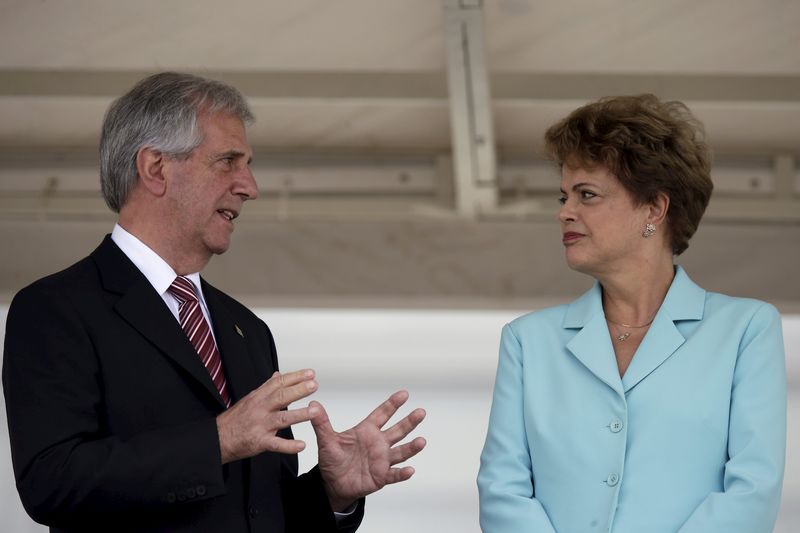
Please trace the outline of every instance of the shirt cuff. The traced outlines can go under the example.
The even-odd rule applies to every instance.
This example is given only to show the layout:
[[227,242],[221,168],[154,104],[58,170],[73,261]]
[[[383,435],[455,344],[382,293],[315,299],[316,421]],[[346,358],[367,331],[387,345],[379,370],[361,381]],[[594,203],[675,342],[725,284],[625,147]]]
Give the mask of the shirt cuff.
[[341,521],[350,516],[355,512],[358,506],[358,500],[349,507],[342,512],[338,512],[334,511],[334,516],[337,524]]

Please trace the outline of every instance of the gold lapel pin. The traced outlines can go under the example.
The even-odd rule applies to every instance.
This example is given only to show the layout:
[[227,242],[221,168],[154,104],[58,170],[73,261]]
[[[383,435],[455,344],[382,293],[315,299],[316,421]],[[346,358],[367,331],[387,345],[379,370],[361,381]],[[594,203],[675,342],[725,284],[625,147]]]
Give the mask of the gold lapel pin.
[[240,337],[244,338],[244,336],[243,332],[239,326],[237,325],[235,325],[236,332],[238,333]]

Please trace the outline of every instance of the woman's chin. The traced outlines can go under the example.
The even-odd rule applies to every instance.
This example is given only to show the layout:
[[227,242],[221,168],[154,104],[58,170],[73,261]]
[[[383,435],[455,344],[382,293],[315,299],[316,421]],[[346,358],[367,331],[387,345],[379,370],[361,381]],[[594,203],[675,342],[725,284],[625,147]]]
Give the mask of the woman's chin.
[[565,256],[566,264],[570,269],[584,274],[591,275],[594,271],[591,266],[591,262],[587,260],[588,259],[577,254],[571,254],[568,252]]

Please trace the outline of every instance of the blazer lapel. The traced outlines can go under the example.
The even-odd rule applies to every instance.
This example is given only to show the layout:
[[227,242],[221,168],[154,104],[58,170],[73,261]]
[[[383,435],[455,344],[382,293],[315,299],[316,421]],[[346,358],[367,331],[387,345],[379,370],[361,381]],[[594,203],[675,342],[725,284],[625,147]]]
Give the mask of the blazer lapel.
[[626,393],[657,368],[681,346],[685,340],[683,336],[676,327],[671,317],[661,308],[636,352],[622,379],[623,386]]
[[98,267],[103,285],[106,290],[120,295],[119,300],[115,303],[114,308],[122,318],[147,339],[167,357],[202,385],[220,404],[224,405],[208,373],[186,335],[163,301],[144,276],[115,244],[108,235],[101,245],[93,252],[92,256]]
[[257,333],[249,331],[243,326],[237,322],[234,316],[226,305],[216,289],[203,280],[203,293],[211,315],[215,336],[222,360],[226,378],[234,401],[240,399],[261,384],[248,352],[247,335]]
[[677,328],[676,322],[686,320],[702,320],[705,301],[705,291],[692,282],[681,267],[676,267],[676,273],[671,286],[650,328],[635,354],[622,380],[625,392],[629,391],[667,360],[686,340]]
[[569,342],[566,347],[586,368],[620,395],[624,395],[615,356],[603,313],[600,284],[595,283],[594,287],[577,300],[570,304],[566,313],[563,326],[567,329],[580,329],[577,333]]

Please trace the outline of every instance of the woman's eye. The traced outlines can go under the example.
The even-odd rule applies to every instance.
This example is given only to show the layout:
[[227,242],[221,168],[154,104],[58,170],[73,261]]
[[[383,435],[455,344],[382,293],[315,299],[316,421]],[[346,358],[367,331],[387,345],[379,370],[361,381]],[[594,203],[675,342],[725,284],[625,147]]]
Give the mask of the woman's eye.
[[590,199],[596,196],[596,194],[592,192],[588,191],[581,191],[580,194],[582,199]]
[[566,203],[567,199],[565,196],[562,196],[558,198],[558,203],[563,206]]

